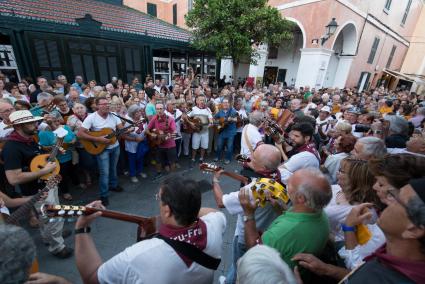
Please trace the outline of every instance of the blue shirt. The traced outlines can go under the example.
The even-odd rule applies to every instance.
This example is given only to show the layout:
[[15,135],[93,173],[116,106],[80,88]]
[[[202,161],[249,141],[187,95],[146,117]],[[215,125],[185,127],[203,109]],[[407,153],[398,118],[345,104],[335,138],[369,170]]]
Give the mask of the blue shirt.
[[[39,144],[42,146],[53,146],[56,144],[57,138],[55,134],[52,131],[48,130],[46,131],[41,131],[38,133],[39,139]],[[57,158],[60,163],[64,163],[70,161],[72,158],[72,151],[68,149],[64,154],[59,154],[58,153]],[[73,141],[76,137],[73,131],[66,124],[62,127],[69,132],[68,133],[65,137],[64,139],[64,143],[69,143]]]
[[[219,134],[222,135],[224,137],[230,137],[236,135],[236,130],[237,130],[236,126],[236,122],[229,122],[222,132]],[[232,117],[233,118],[238,116],[238,115],[237,111],[233,108],[230,108],[226,113],[223,109],[218,112],[214,117],[216,119],[224,118],[228,118]]]
[[79,94],[83,93],[82,86],[81,88],[82,84],[81,85],[76,82],[72,84],[72,87],[76,88],[76,89],[79,93]]

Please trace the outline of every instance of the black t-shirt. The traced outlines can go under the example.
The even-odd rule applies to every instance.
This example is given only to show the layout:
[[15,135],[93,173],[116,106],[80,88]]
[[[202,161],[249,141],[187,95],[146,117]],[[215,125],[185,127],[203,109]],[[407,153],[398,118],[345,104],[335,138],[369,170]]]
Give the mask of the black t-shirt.
[[414,284],[415,282],[411,280],[402,274],[395,270],[382,263],[375,258],[367,262],[355,271],[346,279],[341,283],[352,284],[357,284],[355,283],[364,284],[401,284]]
[[[2,154],[4,162],[4,167],[5,171],[10,170],[22,169],[23,172],[29,172],[31,168],[29,168],[31,161],[36,155],[41,154],[41,152],[38,146],[35,142],[29,143],[20,142],[16,141],[7,141],[3,149]],[[19,185],[22,194],[25,196],[36,194],[41,187],[37,180],[33,181]]]

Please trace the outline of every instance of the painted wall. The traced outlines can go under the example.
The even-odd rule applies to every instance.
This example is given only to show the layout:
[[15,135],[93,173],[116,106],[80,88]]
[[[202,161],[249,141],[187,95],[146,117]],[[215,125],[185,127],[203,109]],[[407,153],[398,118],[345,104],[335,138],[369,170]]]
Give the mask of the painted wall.
[[295,81],[297,76],[298,68],[301,56],[301,49],[303,45],[303,38],[301,33],[298,33],[294,38],[292,45],[288,46],[280,46],[278,50],[278,59],[267,59],[265,66],[277,67],[280,69],[287,69],[286,74],[285,80],[288,86],[295,84]]
[[425,75],[425,9],[423,9],[418,22],[417,22],[415,30],[413,35],[411,39],[411,44],[405,59],[401,70],[403,73],[412,74]]

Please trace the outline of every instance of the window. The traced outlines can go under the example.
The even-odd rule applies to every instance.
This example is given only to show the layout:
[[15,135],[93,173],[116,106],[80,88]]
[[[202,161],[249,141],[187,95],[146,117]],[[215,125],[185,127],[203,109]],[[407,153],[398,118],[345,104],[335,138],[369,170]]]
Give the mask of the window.
[[139,77],[137,78],[141,79],[141,59],[140,50],[137,48],[124,48],[125,65],[127,82],[131,82],[132,81],[134,77]]
[[191,11],[193,8],[193,0],[188,0],[188,11]]
[[409,0],[406,7],[402,20],[402,24],[403,26],[406,22],[409,11],[411,6],[412,0]]
[[386,66],[387,70],[390,67],[392,60],[393,59],[396,48],[396,47],[394,44],[393,46],[389,56]]
[[37,60],[38,69],[38,73],[48,78],[53,79],[57,77],[58,75],[63,74],[61,60],[57,41],[51,40],[37,39],[33,39],[33,46]]
[[392,1],[393,0],[386,0],[385,6],[384,8],[384,12],[388,13],[390,9]]
[[177,25],[177,4],[174,4],[173,7],[173,24],[176,25]]
[[157,17],[157,8],[156,4],[148,3],[147,4],[147,13],[152,16]]
[[275,47],[269,46],[268,55],[268,59],[277,59],[278,57],[278,47]]
[[374,60],[376,53],[380,40],[379,38],[375,37],[371,50],[370,55],[369,55],[367,63],[372,64]]

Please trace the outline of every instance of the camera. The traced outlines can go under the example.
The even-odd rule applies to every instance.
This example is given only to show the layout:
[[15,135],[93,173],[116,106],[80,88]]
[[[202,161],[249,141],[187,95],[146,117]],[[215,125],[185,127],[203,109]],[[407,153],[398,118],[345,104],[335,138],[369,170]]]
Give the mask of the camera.
[[357,124],[356,126],[355,124],[355,128],[354,132],[359,132],[364,133],[369,131],[371,127],[368,125],[361,124]]

